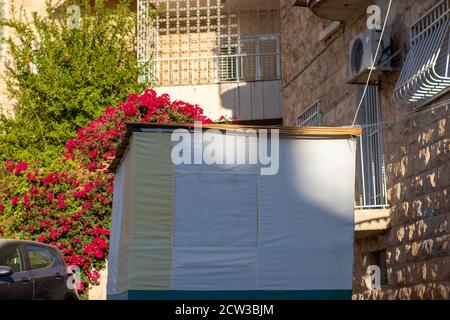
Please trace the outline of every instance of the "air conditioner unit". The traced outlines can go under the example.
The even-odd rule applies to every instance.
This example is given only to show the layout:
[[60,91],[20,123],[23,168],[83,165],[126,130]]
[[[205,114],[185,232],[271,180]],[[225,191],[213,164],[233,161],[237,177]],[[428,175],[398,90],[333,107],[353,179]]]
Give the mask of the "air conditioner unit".
[[392,71],[390,57],[391,59],[391,36],[389,30],[384,30],[383,39],[381,39],[381,30],[377,30],[369,30],[360,34],[351,41],[349,47],[349,79],[348,83],[355,84],[366,84],[372,64],[375,58],[378,44],[381,40],[381,43],[377,58],[375,61],[373,70],[371,75],[370,84],[376,83],[382,76],[386,72]]

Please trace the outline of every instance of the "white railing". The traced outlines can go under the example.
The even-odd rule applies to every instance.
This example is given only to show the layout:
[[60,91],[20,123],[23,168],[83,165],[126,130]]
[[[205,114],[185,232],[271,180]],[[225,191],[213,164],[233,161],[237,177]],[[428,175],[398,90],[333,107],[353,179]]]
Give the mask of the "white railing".
[[281,64],[280,41],[279,34],[273,34],[248,37],[239,37],[219,45],[210,41],[206,43],[206,47],[219,54],[214,55],[196,56],[190,56],[189,52],[181,54],[180,52],[179,57],[164,58],[165,50],[158,50],[159,54],[155,62],[156,66],[155,70],[157,81],[160,85],[174,85],[215,83],[231,81],[253,81],[276,80],[281,79]]
[[387,192],[385,174],[385,168],[383,152],[380,129],[378,125],[371,126],[367,126],[363,129],[367,132],[358,139],[358,161],[359,189],[357,193],[359,196],[355,208],[360,209],[383,208],[389,206],[387,199]]
[[401,103],[415,107],[422,105],[434,98],[450,87],[450,36],[449,32],[450,22],[450,0],[441,0],[411,27],[411,48],[404,63],[400,76],[394,91],[394,97]]
[[203,84],[208,83],[215,83],[231,81],[252,81],[277,80],[281,78],[280,53],[269,53],[265,54],[243,54],[203,57],[156,59],[156,70],[157,82],[161,85]]
[[358,200],[355,206],[358,209],[367,209],[388,207],[387,190],[385,172],[385,167],[382,130],[381,117],[380,99],[377,86],[370,86],[365,97],[363,107],[361,111],[361,120],[360,122],[363,127],[363,134],[358,141],[358,152],[357,156],[358,174],[357,172],[359,182],[357,188]]

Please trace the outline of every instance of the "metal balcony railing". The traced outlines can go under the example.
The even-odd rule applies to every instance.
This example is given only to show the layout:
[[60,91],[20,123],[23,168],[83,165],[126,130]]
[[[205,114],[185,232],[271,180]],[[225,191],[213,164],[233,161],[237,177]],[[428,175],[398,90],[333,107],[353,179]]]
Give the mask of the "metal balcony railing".
[[394,97],[396,97],[398,102],[413,107],[424,105],[450,88],[450,34],[449,30],[450,26],[450,0],[441,0],[418,20],[411,28],[411,48],[404,63],[400,76],[394,91]]
[[156,59],[156,77],[159,85],[203,84],[236,81],[254,81],[277,80],[281,78],[280,53],[266,53],[264,54],[240,54],[205,57],[177,58]]
[[360,122],[364,129],[362,136],[358,138],[357,168],[358,183],[357,190],[358,200],[354,208],[361,209],[371,209],[388,207],[384,155],[381,116],[380,99],[377,86],[369,86],[362,107],[360,117]]
[[[210,38],[203,41],[203,45],[209,49],[201,51],[203,56],[191,56],[193,52],[185,51],[178,53],[178,57],[164,57],[165,49],[170,44],[164,43],[164,47],[159,50],[160,55],[155,61],[155,71],[156,79],[159,85],[176,85],[216,83],[234,81],[254,81],[277,80],[281,79],[281,64],[280,41],[279,34],[247,37],[236,37],[235,39],[218,43]],[[208,52],[217,52],[217,55],[209,55]]]

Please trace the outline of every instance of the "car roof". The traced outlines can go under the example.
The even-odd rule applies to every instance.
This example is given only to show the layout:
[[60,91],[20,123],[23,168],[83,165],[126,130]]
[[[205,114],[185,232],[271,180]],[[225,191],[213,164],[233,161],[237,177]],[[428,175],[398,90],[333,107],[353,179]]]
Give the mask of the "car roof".
[[47,244],[39,242],[27,240],[6,239],[0,239],[0,247],[6,244],[11,244],[9,243],[18,244],[27,244],[34,245],[43,246],[55,249],[57,249],[57,247]]

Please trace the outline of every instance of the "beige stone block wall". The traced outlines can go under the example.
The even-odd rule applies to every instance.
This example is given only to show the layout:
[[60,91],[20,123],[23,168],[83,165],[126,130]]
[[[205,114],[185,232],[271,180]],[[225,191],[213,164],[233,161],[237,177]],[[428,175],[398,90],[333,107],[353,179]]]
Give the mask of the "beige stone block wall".
[[[100,277],[98,285],[92,286],[92,284],[89,288],[88,295],[88,299],[91,300],[106,300],[107,298],[107,279],[108,273],[107,268],[106,266],[103,270],[99,271],[100,275]],[[106,265],[107,267],[107,262]]]
[[[448,299],[450,287],[450,114],[449,106],[383,127],[384,146],[388,193],[388,201],[390,205],[391,227],[383,234],[355,240],[353,290],[355,299]],[[281,0],[281,7],[283,78],[283,112],[285,125],[295,125],[297,116],[318,99],[322,101],[323,124],[333,126],[351,125],[358,101],[356,86],[347,84],[348,74],[348,44],[355,36],[366,29],[365,19],[363,15],[356,21],[346,24],[325,41],[319,41],[319,34],[328,22],[314,15],[307,8],[293,7],[294,0]],[[393,5],[394,22],[390,27],[393,35],[394,51],[409,46],[409,27],[437,1],[431,0],[417,2],[398,0]],[[383,78],[380,88],[383,122],[395,119],[411,110],[397,104],[393,99],[393,90],[399,75],[398,69]],[[380,290],[368,290],[364,282],[370,252],[386,249],[387,284]],[[393,62],[401,68],[401,58]],[[375,1],[383,7],[387,2]]]

